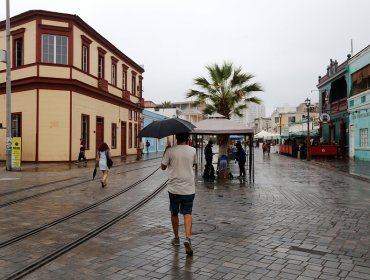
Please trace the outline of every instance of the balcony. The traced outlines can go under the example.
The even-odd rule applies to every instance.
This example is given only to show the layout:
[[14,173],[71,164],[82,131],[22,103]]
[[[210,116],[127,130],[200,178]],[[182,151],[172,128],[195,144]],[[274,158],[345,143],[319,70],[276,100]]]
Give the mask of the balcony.
[[332,113],[336,113],[340,112],[347,111],[348,106],[347,105],[347,98],[343,98],[343,99],[338,100],[331,103],[330,104],[330,112]]

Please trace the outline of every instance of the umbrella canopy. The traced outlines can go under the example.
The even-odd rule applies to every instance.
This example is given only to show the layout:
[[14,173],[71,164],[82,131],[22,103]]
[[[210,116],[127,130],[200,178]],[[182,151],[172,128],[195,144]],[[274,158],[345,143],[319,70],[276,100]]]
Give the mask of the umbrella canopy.
[[139,137],[149,137],[161,139],[167,136],[176,134],[188,132],[192,131],[195,127],[194,125],[189,122],[182,119],[176,118],[170,118],[172,119],[168,119],[155,121],[151,123],[142,129],[139,134]]

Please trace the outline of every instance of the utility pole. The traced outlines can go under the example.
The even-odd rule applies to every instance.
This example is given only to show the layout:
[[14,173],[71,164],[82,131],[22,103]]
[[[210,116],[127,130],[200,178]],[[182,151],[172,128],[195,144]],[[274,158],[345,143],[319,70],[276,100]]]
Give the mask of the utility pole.
[[10,17],[9,0],[6,0],[6,170],[10,171],[12,170],[11,161],[11,150],[12,146],[11,129],[11,71],[10,48]]

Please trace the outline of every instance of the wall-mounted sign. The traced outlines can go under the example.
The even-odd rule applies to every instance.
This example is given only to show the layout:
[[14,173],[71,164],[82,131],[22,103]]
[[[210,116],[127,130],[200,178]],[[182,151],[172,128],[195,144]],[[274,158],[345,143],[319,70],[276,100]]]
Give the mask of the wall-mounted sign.
[[12,168],[18,170],[21,168],[21,156],[22,152],[21,147],[21,137],[13,137],[12,140],[12,145],[11,162]]
[[326,113],[324,113],[320,115],[320,121],[323,123],[328,123],[330,120],[330,115]]

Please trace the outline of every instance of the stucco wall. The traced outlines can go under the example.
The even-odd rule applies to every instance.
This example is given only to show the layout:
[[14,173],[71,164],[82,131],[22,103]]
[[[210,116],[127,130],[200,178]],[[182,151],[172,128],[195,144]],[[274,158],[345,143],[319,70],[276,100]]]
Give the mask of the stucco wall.
[[[12,95],[12,112],[22,112],[22,161],[35,161],[36,143],[36,104],[37,100],[36,94],[36,90],[29,91],[14,93]],[[5,146],[6,130],[1,128],[0,133],[0,159],[5,161]],[[0,124],[1,122],[5,128],[6,125],[6,114],[5,110],[1,110],[0,119]],[[0,95],[0,104],[1,108],[5,108],[6,96],[4,95]]]
[[[15,30],[17,30],[21,28],[25,28],[24,39],[24,64],[36,63],[36,42],[35,38],[36,32],[36,21],[32,21],[30,22],[25,24],[19,25],[10,29],[11,32]],[[5,30],[0,32],[0,49],[6,50],[6,34]],[[0,63],[0,71],[5,70],[6,66],[4,63]],[[13,45],[12,47],[13,41],[11,36],[10,44],[10,48],[12,51]],[[11,55],[12,57],[12,52]]]
[[43,90],[39,90],[39,110],[40,114],[39,119],[39,161],[69,161],[69,137],[70,133],[69,126],[70,91]]
[[[104,141],[111,147],[112,140],[111,133],[111,127],[114,122],[117,126],[117,149],[111,149],[112,156],[121,156],[121,139],[120,122],[124,120],[127,124],[127,131],[129,126],[128,115],[128,110],[124,108],[94,99],[92,99],[86,96],[75,93],[73,93],[72,118],[72,156],[73,158],[77,156],[79,149],[79,140],[81,137],[81,118],[82,114],[89,115],[90,119],[90,148],[86,152],[86,157],[89,159],[95,158],[96,136],[95,132],[96,130],[96,117],[99,116],[104,118]],[[127,154],[136,154],[136,148],[127,149]],[[128,147],[128,132],[126,142]],[[135,122],[132,121],[134,127]],[[134,144],[134,138],[132,142]]]

